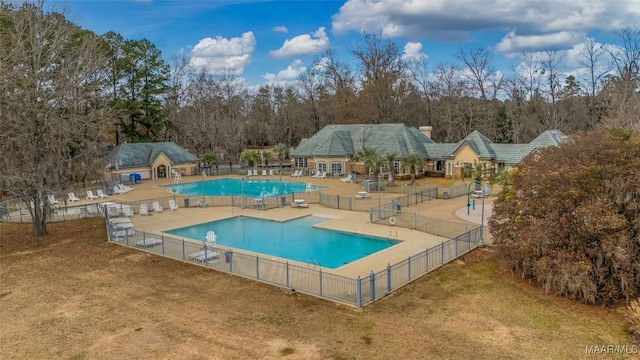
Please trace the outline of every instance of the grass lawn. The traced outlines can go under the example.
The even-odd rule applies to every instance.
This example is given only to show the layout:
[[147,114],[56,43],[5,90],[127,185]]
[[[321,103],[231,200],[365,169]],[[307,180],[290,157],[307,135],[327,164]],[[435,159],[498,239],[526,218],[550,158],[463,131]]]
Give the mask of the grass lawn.
[[301,294],[291,295],[280,288],[112,244],[107,244],[104,222],[96,218],[71,223],[49,224],[50,234],[40,238],[41,246],[34,248],[30,225],[0,223],[0,359],[68,358],[77,359],[165,358],[170,359],[544,359],[609,359],[626,358],[630,355],[586,355],[586,345],[631,344],[624,331],[621,310],[582,305],[549,295],[510,275],[490,249],[480,249],[423,277],[383,299],[359,310]]

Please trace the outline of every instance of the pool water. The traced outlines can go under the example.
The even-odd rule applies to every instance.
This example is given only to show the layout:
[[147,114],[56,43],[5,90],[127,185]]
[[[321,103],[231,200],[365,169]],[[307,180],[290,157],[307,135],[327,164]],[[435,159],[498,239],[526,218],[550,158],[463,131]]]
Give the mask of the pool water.
[[240,216],[237,217],[169,230],[167,233],[181,237],[204,241],[208,230],[214,231],[217,236],[217,247],[227,246],[277,257],[307,263],[316,262],[321,266],[333,269],[399,243],[399,241],[334,231],[314,227],[312,226],[328,220],[326,218],[310,216],[284,222],[273,221]]
[[[301,182],[270,180],[266,180],[232,179],[226,178],[222,179],[210,180],[165,186],[177,194],[207,196],[220,196],[243,195],[251,197],[269,197],[294,193],[303,193],[307,191],[307,183]],[[312,185],[310,190],[317,191],[325,187]]]

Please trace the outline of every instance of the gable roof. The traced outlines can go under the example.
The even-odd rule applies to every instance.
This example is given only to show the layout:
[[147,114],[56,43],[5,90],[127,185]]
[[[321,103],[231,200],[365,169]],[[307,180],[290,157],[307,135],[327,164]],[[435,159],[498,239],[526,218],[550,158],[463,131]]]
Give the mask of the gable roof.
[[330,125],[326,126],[310,138],[301,140],[299,146],[290,154],[295,157],[352,156],[366,146],[374,149],[379,155],[383,156],[388,153],[395,153],[400,158],[411,153],[416,153],[426,160],[444,160],[454,158],[457,152],[466,144],[477,154],[478,159],[499,162],[512,165],[520,163],[525,157],[535,151],[548,146],[557,146],[568,137],[559,130],[548,130],[544,132],[531,142],[527,144],[510,144],[494,143],[484,135],[476,130],[471,133],[457,143],[436,143],[417,129],[403,124],[359,124],[357,125]]
[[346,125],[330,125],[326,126],[310,138],[301,140],[299,146],[290,154],[295,157],[330,156],[352,156],[359,152],[365,146],[373,149],[382,156],[388,153],[396,153],[400,158],[410,153],[419,153],[424,159],[428,156],[424,144],[434,142],[416,128],[408,127],[405,124],[396,124],[368,124]]
[[164,154],[173,164],[180,163],[198,162],[198,158],[190,153],[186,150],[173,142],[159,142],[157,143],[127,143],[121,144],[114,148],[107,156],[107,161],[120,168],[146,166],[151,164],[160,154]]

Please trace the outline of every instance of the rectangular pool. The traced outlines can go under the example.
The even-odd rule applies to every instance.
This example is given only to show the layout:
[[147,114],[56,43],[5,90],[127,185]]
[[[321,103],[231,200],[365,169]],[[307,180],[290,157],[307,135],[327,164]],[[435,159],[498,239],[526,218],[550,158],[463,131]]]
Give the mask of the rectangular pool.
[[239,216],[237,217],[169,230],[165,232],[175,236],[205,241],[207,231],[214,231],[217,237],[217,246],[222,247],[226,246],[305,263],[315,263],[321,266],[334,269],[396,244],[400,241],[335,231],[312,227],[329,219],[320,217],[310,216],[283,222]]

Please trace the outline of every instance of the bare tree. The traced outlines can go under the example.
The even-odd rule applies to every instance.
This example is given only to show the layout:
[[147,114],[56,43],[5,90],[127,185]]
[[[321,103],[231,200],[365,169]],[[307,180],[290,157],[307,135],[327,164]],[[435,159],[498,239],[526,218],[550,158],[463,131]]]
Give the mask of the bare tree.
[[102,174],[104,166],[99,159],[105,150],[106,126],[112,114],[106,105],[107,101],[104,97],[108,76],[105,67],[107,59],[102,42],[95,34],[81,29],[65,19],[64,14],[44,11],[44,1],[34,4],[26,3],[18,8],[0,5],[0,72],[1,76],[0,97],[0,149],[8,192],[27,198],[34,221],[34,233],[36,237],[47,233],[47,219],[51,209],[46,194],[66,187],[76,179],[95,179]]
[[320,76],[327,80],[326,83],[329,86],[334,97],[333,108],[336,123],[361,123],[361,115],[357,112],[355,107],[356,99],[356,88],[355,75],[347,64],[337,59],[335,52],[331,50],[327,50],[320,59],[315,62],[314,67],[318,67]]
[[467,49],[460,49],[456,57],[464,64],[469,73],[461,72],[473,85],[474,90],[478,92],[482,100],[492,100],[496,98],[498,92],[502,87],[503,77],[495,73],[491,66],[491,55],[485,48],[478,47]]

